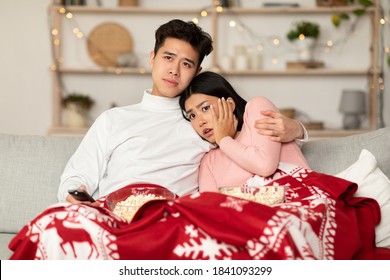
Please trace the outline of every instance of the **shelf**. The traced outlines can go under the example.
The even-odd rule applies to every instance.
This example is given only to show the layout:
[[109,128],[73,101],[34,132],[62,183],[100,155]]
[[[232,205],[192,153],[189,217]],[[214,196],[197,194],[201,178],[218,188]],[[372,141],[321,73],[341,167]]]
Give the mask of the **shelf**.
[[[335,7],[268,7],[254,8],[236,7],[224,8],[222,12],[227,14],[231,13],[248,14],[319,14],[342,13],[350,13],[354,11],[354,10],[358,8],[357,6],[339,6]],[[368,8],[366,12],[373,12],[375,8]]]
[[[109,13],[118,14],[136,13],[151,14],[189,14],[200,13],[200,11],[205,10],[208,12],[215,12],[215,8],[211,7],[212,6],[197,9],[193,8],[191,9],[178,8],[168,9],[144,7],[136,6],[138,7],[99,7],[77,6],[52,6],[56,10],[64,8],[69,12],[80,13],[102,13],[111,14]],[[242,14],[318,14],[341,13],[350,13],[360,7],[356,6],[348,6],[326,7],[315,7],[262,7],[256,8],[252,7],[248,8],[244,7],[235,7],[223,8],[222,11],[217,12],[221,14],[237,13]],[[368,8],[366,12],[373,12],[375,8]]]
[[[256,70],[236,71],[232,70],[228,71],[220,71],[214,68],[209,69],[225,75],[244,76],[299,76],[303,75],[310,76],[335,76],[339,75],[354,76],[369,75],[370,71],[366,69],[331,69],[323,68],[319,69],[279,70]],[[120,68],[111,67],[107,68],[61,68],[57,71],[64,74],[103,74],[124,75],[128,74],[133,75],[143,75],[147,74],[150,75],[151,71],[144,68]]]
[[66,9],[66,11],[73,13],[91,13],[95,14],[99,13],[110,14],[128,14],[141,13],[147,15],[151,15],[156,14],[154,15],[169,14],[198,14],[202,10],[201,8],[197,9],[165,9],[158,8],[136,7],[96,7],[74,6],[65,6],[67,7],[59,6],[53,6],[54,10]]
[[293,70],[257,70],[235,71],[234,70],[228,71],[221,71],[222,74],[230,75],[243,76],[300,76],[304,75],[309,76],[336,76],[340,75],[355,76],[368,75],[369,71],[366,69],[356,70],[358,69],[328,69],[324,68],[322,69],[315,69]]
[[[344,77],[350,80],[357,79],[367,79],[369,87],[369,110],[368,114],[369,122],[369,130],[337,130],[333,129],[315,130],[309,130],[310,139],[333,137],[341,137],[366,132],[377,128],[378,98],[378,79],[382,70],[378,67],[378,49],[374,47],[379,42],[380,36],[379,32],[380,28],[379,22],[374,19],[379,17],[381,7],[379,0],[374,1],[374,7],[366,8],[366,16],[370,17],[372,35],[366,37],[370,42],[370,66],[358,69],[352,68],[327,68],[325,60],[325,67],[313,69],[287,69],[287,65],[273,69],[237,71],[233,70],[225,71],[219,67],[218,52],[218,46],[221,42],[219,26],[220,21],[224,22],[231,14],[237,14],[261,21],[267,18],[266,15],[283,17],[287,16],[291,17],[295,15],[304,17],[308,16],[321,17],[328,16],[334,13],[352,13],[361,6],[316,7],[314,3],[312,7],[262,7],[260,3],[255,7],[230,7],[221,9],[215,6],[215,1],[211,0],[204,7],[196,2],[190,6],[169,5],[157,7],[151,4],[146,7],[141,6],[129,7],[69,6],[50,5],[49,9],[52,26],[60,35],[55,39],[66,40],[62,35],[63,25],[67,24],[66,12],[77,14],[90,21],[95,14],[97,19],[118,17],[122,20],[138,15],[151,17],[136,19],[146,21],[150,18],[173,15],[190,18],[200,15],[201,11],[206,10],[208,14],[210,27],[210,34],[214,40],[214,50],[211,56],[211,67],[203,70],[211,70],[230,77],[247,78],[255,81],[257,77],[277,77],[289,81],[299,77],[316,77],[313,82],[317,80],[336,79]],[[51,135],[76,135],[83,136],[88,128],[72,128],[63,126],[61,99],[64,93],[62,79],[66,75],[92,75],[88,78],[100,79],[100,75],[115,77],[121,75],[135,81],[144,75],[151,76],[151,71],[147,65],[143,68],[101,67],[92,65],[85,67],[70,62],[65,68],[60,62],[63,54],[62,45],[54,45],[54,58],[52,67],[53,85],[53,116],[52,127],[47,131]],[[348,64],[336,64],[342,67],[348,67]]]
[[67,74],[109,74],[118,75],[125,74],[138,75],[151,74],[151,71],[144,68],[126,68],[120,67],[94,68],[90,67],[92,68],[59,68],[58,72],[60,73]]

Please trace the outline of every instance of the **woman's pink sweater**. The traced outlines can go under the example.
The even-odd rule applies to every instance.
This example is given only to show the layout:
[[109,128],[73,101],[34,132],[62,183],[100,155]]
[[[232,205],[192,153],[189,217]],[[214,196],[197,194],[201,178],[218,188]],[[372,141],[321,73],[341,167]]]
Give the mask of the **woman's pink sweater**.
[[200,165],[199,180],[200,191],[218,191],[218,187],[227,186],[241,186],[244,182],[255,174],[266,177],[272,175],[276,170],[280,162],[284,162],[294,164],[306,168],[310,168],[302,153],[298,144],[294,141],[287,143],[281,143],[270,140],[268,136],[263,136],[258,133],[254,126],[256,120],[262,117],[259,111],[266,110],[277,110],[274,104],[265,97],[256,97],[247,102],[244,117],[244,123],[240,133],[234,139],[230,137],[226,137],[221,140],[219,147],[208,152],[203,158]]

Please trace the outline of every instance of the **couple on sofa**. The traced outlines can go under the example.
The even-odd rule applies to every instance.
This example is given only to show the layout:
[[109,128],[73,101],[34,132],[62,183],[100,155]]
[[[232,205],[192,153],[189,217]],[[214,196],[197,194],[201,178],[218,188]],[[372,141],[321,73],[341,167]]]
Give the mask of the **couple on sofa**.
[[[186,23],[179,20],[173,20],[157,29],[155,47],[150,59],[152,69],[153,87],[151,91],[145,91],[142,101],[138,104],[106,111],[96,120],[66,167],[62,177],[58,197],[60,201],[76,202],[68,194],[68,190],[82,186],[91,194],[95,193],[99,185],[99,198],[131,182],[146,181],[172,187],[172,191],[180,195],[191,193],[197,190],[199,161],[216,143],[224,154],[246,171],[265,176],[273,174],[280,160],[308,167],[297,145],[293,142],[281,144],[256,133],[256,121],[259,117],[257,124],[260,128],[269,126],[273,129],[272,122],[280,123],[273,133],[282,141],[287,142],[303,135],[303,130],[299,122],[286,118],[275,112],[277,119],[260,117],[260,111],[269,110],[276,111],[275,106],[264,98],[259,97],[249,102],[245,112],[246,101],[242,99],[222,76],[209,72],[202,73],[193,80],[191,87],[187,88],[190,82],[201,70],[201,62],[212,50],[212,39],[193,23]],[[191,110],[191,124],[195,130],[205,141],[197,136],[189,124],[181,115],[182,110],[186,116]],[[213,125],[212,112],[217,113],[219,109],[223,110]],[[200,96],[202,105],[190,103]],[[185,93],[180,100],[181,110],[178,103],[179,96],[185,89]],[[222,99],[222,107],[218,108],[218,99]],[[227,114],[227,123],[221,118]],[[203,134],[203,129],[207,129],[207,135]],[[239,137],[237,130],[242,132]],[[244,117],[249,119],[243,122]]]
[[[345,210],[348,204],[351,216],[357,207],[364,217],[365,210],[357,206],[360,202],[344,201],[341,197],[350,197],[350,183],[332,178],[323,181],[325,175],[311,172],[294,138],[300,138],[304,133],[300,123],[275,113],[276,107],[268,100],[259,96],[246,103],[222,76],[208,71],[200,74],[203,58],[213,50],[210,36],[193,23],[173,20],[157,28],[155,47],[150,57],[153,81],[153,89],[145,92],[140,104],[108,110],[98,117],[65,168],[58,193],[58,200],[72,202],[53,205],[28,224],[9,244],[14,253],[11,258],[48,258],[167,259],[171,258],[188,259],[226,258],[235,259],[288,259],[349,258],[360,250],[359,235],[335,238],[338,222],[348,223],[349,230],[358,233],[359,223],[351,223],[347,213],[340,221],[333,220],[334,214]],[[130,183],[144,181],[161,184],[182,197],[175,202],[153,201],[139,211],[133,223],[129,224],[115,216],[103,206],[105,196]],[[287,197],[291,204],[270,207],[217,194],[217,187],[224,185],[242,185],[255,174],[263,184],[290,185]],[[68,193],[68,189],[80,188],[100,198],[96,203],[79,202]],[[194,253],[193,248],[186,252],[190,243],[205,244],[206,239],[214,246],[202,246],[201,254]],[[324,250],[343,243],[343,250]],[[261,110],[266,110],[265,116],[258,118]],[[369,201],[368,205],[375,208],[375,201]],[[300,206],[308,212],[302,216]],[[232,227],[231,232],[225,228],[229,223]],[[197,193],[198,179],[201,193]]]

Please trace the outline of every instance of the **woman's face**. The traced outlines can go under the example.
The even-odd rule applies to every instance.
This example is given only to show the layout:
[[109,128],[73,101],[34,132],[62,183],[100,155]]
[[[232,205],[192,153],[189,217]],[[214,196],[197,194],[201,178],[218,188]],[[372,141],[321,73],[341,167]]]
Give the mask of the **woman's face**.
[[185,109],[187,117],[190,121],[192,126],[199,136],[211,143],[215,143],[215,140],[213,130],[213,120],[210,106],[212,105],[218,117],[218,97],[203,94],[193,93],[185,102]]

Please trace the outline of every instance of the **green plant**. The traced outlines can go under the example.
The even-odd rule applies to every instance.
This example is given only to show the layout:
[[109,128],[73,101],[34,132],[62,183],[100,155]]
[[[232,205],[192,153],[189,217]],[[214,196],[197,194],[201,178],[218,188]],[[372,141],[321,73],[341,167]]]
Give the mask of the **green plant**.
[[319,24],[307,21],[301,21],[295,23],[293,29],[290,30],[287,34],[287,38],[291,41],[293,41],[297,39],[302,39],[306,37],[316,39],[319,37],[320,33],[320,28]]
[[[364,15],[369,7],[373,6],[374,4],[372,0],[357,0],[359,1],[351,0],[340,0],[342,1],[349,4],[353,4],[357,1],[357,8],[352,11],[352,13],[358,17]],[[345,21],[350,19],[350,17],[348,13],[339,13],[337,14],[333,14],[332,17],[332,22],[334,26],[338,27],[343,20]]]
[[78,107],[82,109],[89,110],[94,104],[95,103],[93,99],[87,95],[76,93],[72,93],[62,98],[62,103],[63,107],[65,107],[69,104],[74,104],[78,106]]

